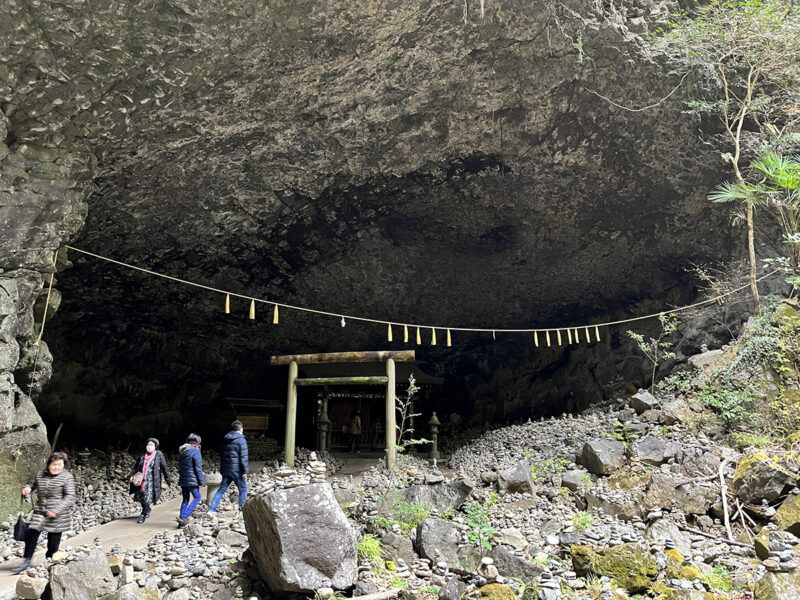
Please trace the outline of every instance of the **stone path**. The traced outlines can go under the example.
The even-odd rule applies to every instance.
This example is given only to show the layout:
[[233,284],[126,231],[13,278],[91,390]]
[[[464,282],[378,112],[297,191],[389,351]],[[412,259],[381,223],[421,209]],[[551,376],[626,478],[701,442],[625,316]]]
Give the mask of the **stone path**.
[[[68,546],[76,547],[82,545],[93,544],[95,537],[99,537],[104,550],[110,550],[114,545],[126,549],[134,549],[142,547],[157,533],[165,530],[170,531],[177,531],[177,524],[176,520],[182,500],[178,498],[166,502],[153,507],[150,518],[143,524],[137,524],[137,520],[139,513],[98,526],[62,541],[62,549]],[[17,576],[11,573],[11,569],[18,565],[21,559],[7,562],[0,565],[0,593],[13,590],[16,584]],[[34,556],[33,565],[37,565],[44,561],[44,549],[40,549]],[[205,487],[203,493],[205,499]]]

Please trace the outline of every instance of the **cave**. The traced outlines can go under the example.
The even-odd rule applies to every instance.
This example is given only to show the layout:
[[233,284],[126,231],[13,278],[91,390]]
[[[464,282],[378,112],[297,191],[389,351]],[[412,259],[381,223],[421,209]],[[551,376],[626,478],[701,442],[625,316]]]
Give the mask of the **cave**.
[[[602,4],[555,5],[508,0],[483,15],[477,4],[430,1],[334,4],[281,0],[261,4],[235,0],[129,3],[13,2],[0,7],[0,407],[4,454],[26,443],[38,449],[21,460],[34,460],[58,428],[62,445],[127,448],[157,433],[164,443],[176,444],[191,430],[212,438],[224,432],[235,412],[227,398],[286,398],[286,371],[268,366],[270,356],[294,353],[414,349],[421,369],[441,382],[420,403],[425,420],[433,409],[444,422],[480,427],[576,411],[644,385],[648,368],[621,326],[602,327],[590,342],[551,344],[518,330],[574,328],[661,312],[696,301],[701,293],[691,265],[721,265],[741,258],[742,231],[729,225],[729,210],[707,202],[708,191],[726,177],[726,164],[704,139],[720,134],[719,125],[684,111],[686,100],[711,96],[720,85],[712,68],[683,73],[670,56],[652,53],[646,37],[670,17],[666,5],[645,14],[635,1],[612,10]],[[273,323],[274,302],[326,313],[281,308],[279,322]],[[724,344],[725,333],[687,344]],[[3,457],[0,484],[9,480],[10,461]]]

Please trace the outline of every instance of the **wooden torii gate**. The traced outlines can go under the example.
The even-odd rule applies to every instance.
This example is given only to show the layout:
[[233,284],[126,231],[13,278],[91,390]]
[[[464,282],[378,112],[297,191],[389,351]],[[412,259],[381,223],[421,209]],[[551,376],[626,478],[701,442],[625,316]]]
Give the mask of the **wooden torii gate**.
[[[415,360],[415,350],[403,351],[363,351],[272,356],[269,363],[274,366],[289,366],[286,414],[285,447],[284,452],[285,463],[290,467],[294,467],[297,402],[297,386],[353,385],[385,385],[386,440],[387,466],[396,467],[396,446],[395,398],[396,388],[395,362],[410,362]],[[377,363],[386,362],[386,376],[332,377],[298,378],[298,364],[338,363]]]

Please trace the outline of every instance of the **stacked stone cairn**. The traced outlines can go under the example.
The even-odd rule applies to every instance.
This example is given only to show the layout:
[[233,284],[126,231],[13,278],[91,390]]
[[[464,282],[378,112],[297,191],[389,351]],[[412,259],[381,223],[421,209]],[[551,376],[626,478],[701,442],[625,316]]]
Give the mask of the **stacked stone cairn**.
[[310,460],[305,469],[306,472],[312,483],[318,483],[326,481],[327,467],[325,462],[319,460],[316,453],[312,452],[310,456]]

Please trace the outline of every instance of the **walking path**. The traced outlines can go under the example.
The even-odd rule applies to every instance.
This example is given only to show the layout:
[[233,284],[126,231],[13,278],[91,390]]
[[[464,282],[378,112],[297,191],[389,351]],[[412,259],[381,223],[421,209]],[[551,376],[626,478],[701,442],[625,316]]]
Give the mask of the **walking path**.
[[[69,546],[92,545],[98,536],[102,547],[107,551],[116,546],[125,549],[137,549],[145,546],[154,535],[163,531],[173,534],[178,531],[176,518],[181,504],[181,499],[177,498],[152,507],[151,515],[144,524],[137,524],[138,513],[90,529],[75,536],[62,541],[62,550]],[[383,454],[376,453],[360,455],[340,455],[345,461],[344,468],[336,473],[336,477],[350,476],[359,477],[364,472],[369,470]],[[12,569],[20,563],[21,559],[4,562],[0,567],[0,594],[14,590],[18,576],[11,573]],[[40,549],[35,554],[32,563],[35,567],[44,561],[44,550]],[[263,462],[251,461],[251,470],[255,473],[263,467]],[[206,488],[202,488],[203,500],[206,496]]]

